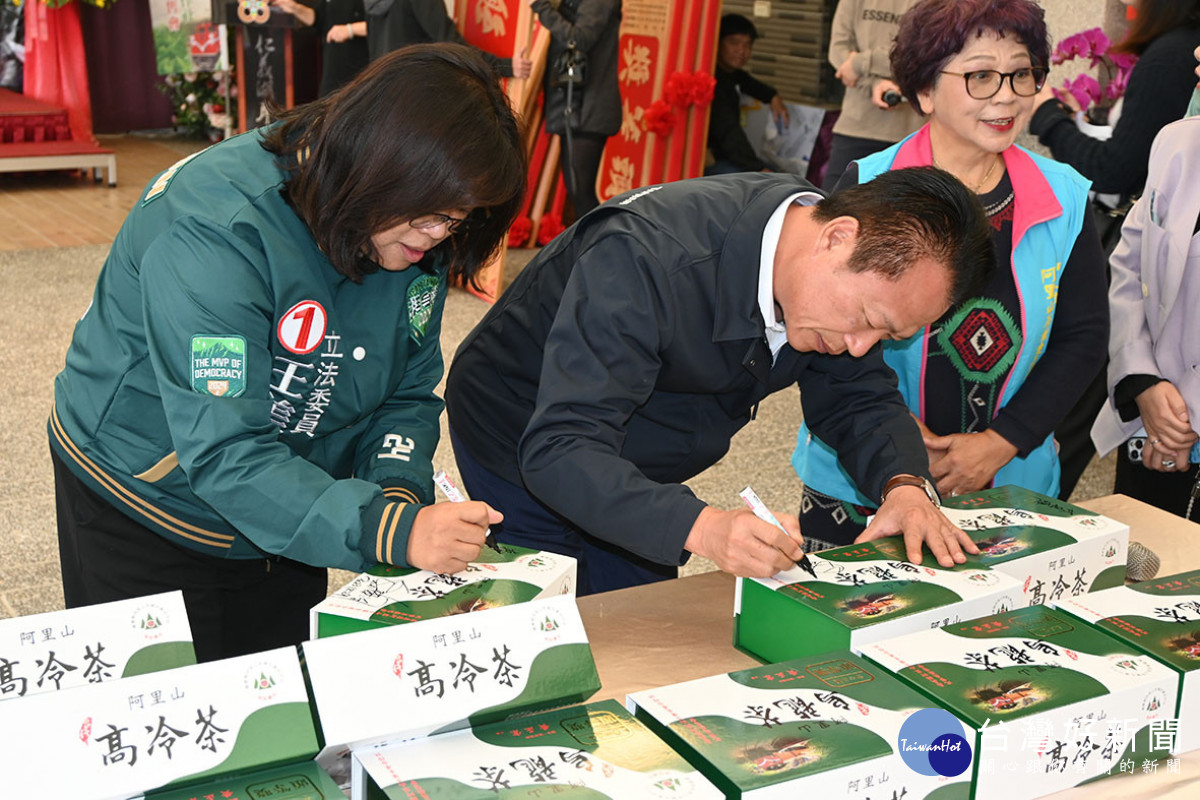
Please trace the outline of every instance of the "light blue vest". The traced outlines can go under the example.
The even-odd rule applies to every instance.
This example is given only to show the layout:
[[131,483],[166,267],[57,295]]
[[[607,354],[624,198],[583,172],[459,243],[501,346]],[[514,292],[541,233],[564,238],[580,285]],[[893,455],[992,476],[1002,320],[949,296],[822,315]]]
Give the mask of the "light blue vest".
[[[1044,351],[1053,322],[1061,276],[1087,213],[1087,193],[1090,183],[1071,168],[1015,146],[1004,153],[1015,196],[1014,244],[1011,263],[1021,305],[1022,346],[1000,394],[998,407],[1003,407],[1014,396]],[[805,485],[820,493],[864,506],[877,507],[880,499],[863,495],[838,461],[834,451],[802,425],[791,463]],[[1059,491],[1060,469],[1052,434],[1026,456],[1015,458],[997,472],[993,485],[1015,485],[1055,497]],[[884,359],[898,375],[899,389],[910,409],[919,410],[929,327],[904,341],[884,343]],[[927,127],[894,146],[858,161],[860,184],[891,168],[900,152],[914,137],[927,136]],[[1042,192],[1052,192],[1062,207],[1058,215],[1029,219],[1020,231],[1022,198],[1038,198]]]

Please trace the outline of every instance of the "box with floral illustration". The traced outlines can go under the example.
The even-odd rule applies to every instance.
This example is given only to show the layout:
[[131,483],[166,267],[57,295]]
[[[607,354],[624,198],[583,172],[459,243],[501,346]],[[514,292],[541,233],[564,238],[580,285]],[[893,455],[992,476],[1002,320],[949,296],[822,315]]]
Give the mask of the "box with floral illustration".
[[1061,611],[1044,606],[1031,606],[874,643],[863,648],[863,656],[892,671],[969,726],[972,746],[976,753],[973,797],[979,800],[1010,800],[1015,780],[1019,780],[1023,797],[1040,797],[1117,772],[1124,761],[1164,758],[1170,745],[1164,746],[1176,705],[1177,681],[1173,672],[1130,645]]
[[535,714],[508,722],[476,727],[382,749],[357,750],[353,800],[487,800],[491,798],[523,798],[576,797],[591,800],[663,800],[670,798],[719,800],[723,794],[673,750],[613,700]]
[[568,556],[499,543],[497,551],[488,546],[482,549],[478,558],[463,571],[450,575],[380,564],[357,576],[311,610],[311,638],[316,638],[493,608],[561,594],[574,594],[576,580],[576,560]]
[[1173,752],[1180,753],[1200,748],[1200,569],[1105,590],[1060,603],[1057,608],[1080,618],[1125,641],[1164,664],[1176,673],[1179,685],[1179,696],[1175,717],[1177,728]]
[[808,554],[816,578],[797,566],[765,579],[739,579],[735,595],[734,644],[768,664],[839,649],[859,650],[865,643],[1016,607],[1020,604],[1021,588],[1013,579],[978,563],[942,568],[928,554],[921,566],[906,561],[901,539],[890,538]]
[[[923,717],[914,715],[930,706],[929,700],[882,668],[843,650],[685,682],[630,694],[626,703],[634,714],[734,800],[791,800],[798,797],[831,798],[902,797],[906,800],[965,800],[970,794],[971,754],[961,742],[956,759],[939,774],[927,757],[910,767],[904,754],[928,753],[914,748],[902,751],[905,743],[916,740]],[[960,737],[966,730],[948,714]]]
[[1006,486],[945,499],[942,510],[950,520],[968,533],[982,551],[970,560],[1013,577],[1022,586],[1022,605],[1051,604],[1065,598],[1124,584],[1130,528],[1125,524],[1074,505],[1015,486]]

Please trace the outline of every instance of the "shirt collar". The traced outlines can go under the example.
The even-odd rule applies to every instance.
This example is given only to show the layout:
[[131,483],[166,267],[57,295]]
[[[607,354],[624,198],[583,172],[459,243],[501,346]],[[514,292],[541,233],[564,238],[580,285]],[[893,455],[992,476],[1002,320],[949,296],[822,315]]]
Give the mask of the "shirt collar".
[[805,206],[814,205],[822,199],[820,195],[814,192],[798,192],[787,197],[774,211],[765,225],[762,236],[761,257],[759,270],[758,301],[759,309],[765,324],[765,336],[773,357],[777,356],[779,351],[786,342],[786,325],[777,319],[773,289],[774,260],[782,230],[783,221],[787,210],[793,203]]

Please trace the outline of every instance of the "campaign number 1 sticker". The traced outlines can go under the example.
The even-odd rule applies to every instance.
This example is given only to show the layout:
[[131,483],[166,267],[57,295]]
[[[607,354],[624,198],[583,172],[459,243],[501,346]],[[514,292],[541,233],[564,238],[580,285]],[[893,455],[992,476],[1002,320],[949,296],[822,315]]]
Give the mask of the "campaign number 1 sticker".
[[286,349],[296,354],[303,355],[311,352],[319,346],[325,335],[327,320],[325,309],[317,301],[305,300],[296,304],[283,314],[278,324],[277,335],[280,342]]

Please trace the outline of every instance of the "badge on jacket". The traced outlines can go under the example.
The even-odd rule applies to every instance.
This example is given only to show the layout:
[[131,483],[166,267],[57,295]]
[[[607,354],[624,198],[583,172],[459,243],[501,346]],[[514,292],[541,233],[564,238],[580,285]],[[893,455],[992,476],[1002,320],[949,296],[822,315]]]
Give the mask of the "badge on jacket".
[[233,335],[193,335],[191,342],[191,387],[199,393],[222,397],[237,397],[246,390],[246,341],[244,337]]
[[424,274],[414,280],[408,287],[407,295],[410,335],[414,342],[421,344],[426,334],[436,300],[440,281],[438,277],[434,275]]

